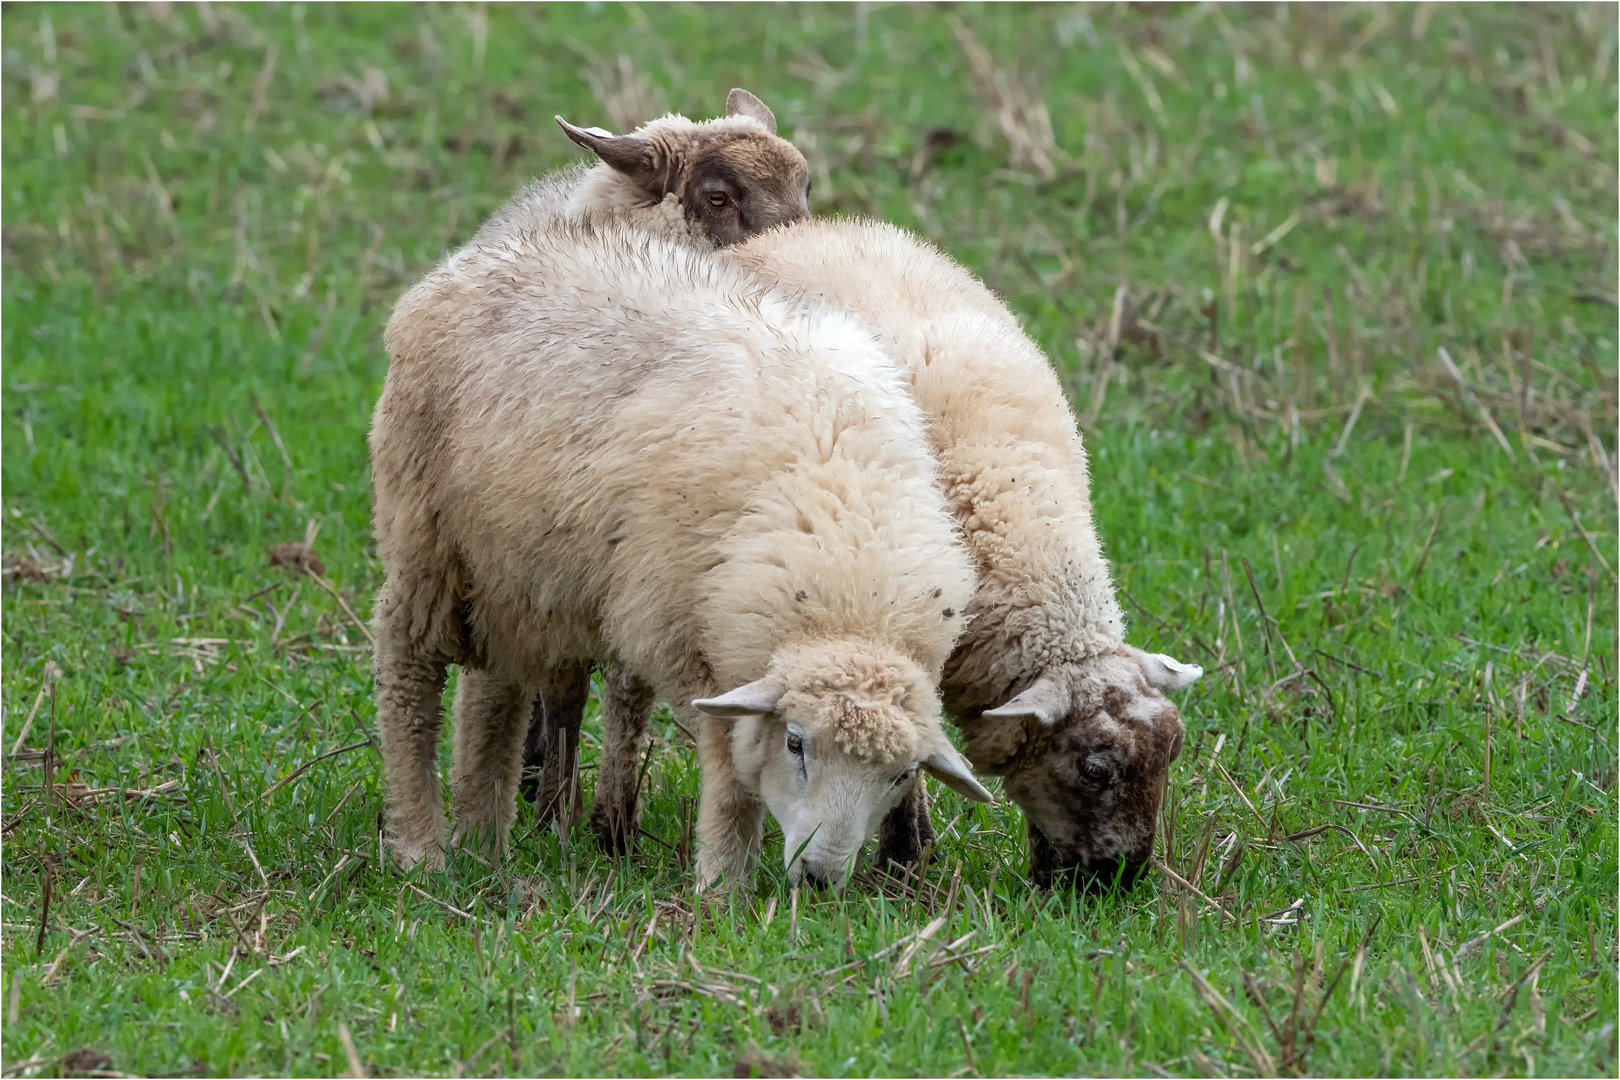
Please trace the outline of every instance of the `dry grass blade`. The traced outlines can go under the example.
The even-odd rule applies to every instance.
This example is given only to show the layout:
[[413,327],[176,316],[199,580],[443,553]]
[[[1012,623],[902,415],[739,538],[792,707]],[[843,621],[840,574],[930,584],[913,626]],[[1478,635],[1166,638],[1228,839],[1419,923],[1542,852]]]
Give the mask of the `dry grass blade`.
[[55,1042],[54,1035],[47,1038],[43,1044],[28,1058],[22,1061],[7,1064],[0,1071],[0,1076],[12,1076],[41,1067],[47,1060],[44,1056],[44,1051]]
[[508,1038],[508,1031],[502,1030],[495,1033],[464,1062],[457,1063],[452,1074],[457,1077],[466,1076],[476,1065],[485,1052],[492,1048],[495,1044]]
[[[1310,1020],[1303,1029],[1304,1043],[1296,1063],[1303,1069],[1304,1060],[1313,1045],[1317,1026],[1328,1003],[1352,961],[1348,958],[1339,965],[1332,980],[1323,991]],[[1382,919],[1382,914],[1377,914],[1371,921],[1355,954],[1353,962],[1355,973],[1352,979],[1352,995],[1356,978],[1362,969],[1369,944]],[[1321,974],[1321,959],[1320,942],[1318,942],[1317,963],[1317,979]]]
[[1268,824],[1241,788],[1222,765],[1218,761],[1213,763],[1222,776],[1237,794],[1244,804],[1250,811],[1263,828],[1268,828]]
[[964,1022],[960,1016],[956,1016],[955,1019],[964,1051],[968,1064],[968,1069],[975,1077],[979,1075],[972,1047]]
[[1592,536],[1581,521],[1579,514],[1571,504],[1565,492],[1560,489],[1557,493],[1561,502],[1576,528],[1603,569],[1606,575],[1612,579],[1615,575],[1612,569]]
[[1511,1019],[1512,1013],[1516,1005],[1519,992],[1528,981],[1537,976],[1542,967],[1554,954],[1554,950],[1549,948],[1540,955],[1526,970],[1513,985],[1502,993],[1503,1005],[1496,1023],[1487,1035],[1493,1035],[1505,1028]]
[[1335,805],[1370,811],[1387,813],[1404,816],[1414,821],[1418,820],[1417,816],[1411,812],[1398,808],[1362,802],[1339,800],[1333,800]]
[[1461,960],[1488,941],[1492,937],[1510,928],[1526,918],[1526,915],[1521,913],[1487,932],[1469,940],[1457,949],[1454,955],[1456,960]]
[[1288,842],[1298,842],[1328,831],[1339,831],[1351,838],[1352,842],[1366,855],[1376,873],[1380,868],[1375,858],[1355,833],[1346,826],[1335,823],[1329,823],[1289,835],[1282,838]]
[[55,985],[62,969],[71,953],[77,942],[75,941],[64,947],[58,954],[42,977],[42,982],[47,988]]
[[229,999],[264,972],[266,968],[262,967],[256,969],[247,975],[228,991],[220,996]]
[[1510,461],[1517,461],[1516,455],[1501,429],[1488,409],[1468,385],[1444,346],[1438,348],[1438,355],[1449,374],[1456,384],[1460,393],[1465,401],[1476,409],[1503,450],[1509,457]]
[[251,403],[270,436],[284,465],[283,482],[279,499],[284,503],[293,502],[290,493],[290,484],[293,468],[288,452],[275,426],[257,395],[250,395]]
[[60,674],[60,670],[53,661],[48,661],[43,674],[41,685],[24,724],[11,749],[9,756],[15,757],[19,752],[37,714],[49,691],[53,679]]
[[908,976],[911,970],[911,961],[916,955],[944,926],[949,916],[948,912],[932,920],[915,937],[901,954],[893,966],[891,974],[893,978],[898,979]]
[[1049,110],[1038,93],[1024,81],[997,66],[993,58],[967,26],[955,15],[947,15],[947,21],[968,60],[976,94],[1009,146],[1011,164],[1017,168],[1033,167],[1043,178],[1054,178],[1062,154],[1055,142]]
[[268,47],[254,86],[249,109],[244,119],[243,132],[252,132],[267,103],[269,91],[274,77],[279,50],[277,45],[272,43]]
[[375,646],[374,638],[365,623],[355,614],[346,601],[336,589],[322,577],[315,574],[310,568],[304,567],[305,571],[315,583],[332,595],[351,622],[365,638],[368,644]]
[[656,930],[659,913],[656,909],[648,921],[644,932],[629,958],[631,964],[635,964],[650,942]]
[[321,892],[330,881],[350,862],[351,856],[345,853],[339,861],[314,890],[309,895],[312,897],[319,896]]
[[355,743],[326,752],[309,761],[281,780],[277,781],[268,787],[251,802],[256,802],[264,800],[281,787],[293,781],[321,761],[371,745],[371,740],[366,740]]
[[1368,388],[1363,387],[1357,397],[1345,424],[1335,445],[1330,453],[1330,457],[1337,458],[1342,456],[1366,402],[1373,396]]
[[365,1078],[367,1074],[358,1054],[348,1027],[345,1023],[339,1021],[338,1032],[349,1066],[349,1076],[355,1078]]
[[1227,914],[1219,902],[1209,897],[1195,886],[1173,870],[1155,858],[1151,864],[1177,885],[1191,892],[1213,908],[1223,916]]
[[1183,962],[1180,966],[1189,974],[1199,995],[1238,1044],[1240,1049],[1252,1060],[1256,1069],[1261,1075],[1273,1076],[1278,1074],[1276,1062],[1265,1050],[1247,1020],[1195,969]]
[[465,919],[473,920],[474,916],[434,896],[412,883],[407,882],[406,887],[443,908],[449,912]]
[[1437,504],[1435,516],[1418,561],[1411,575],[1405,584],[1408,590],[1417,583],[1426,565],[1434,537],[1441,521],[1442,511],[1441,506]]
[[266,888],[268,890],[270,886],[267,876],[260,863],[252,846],[246,838],[242,838],[240,841],[251,862]]

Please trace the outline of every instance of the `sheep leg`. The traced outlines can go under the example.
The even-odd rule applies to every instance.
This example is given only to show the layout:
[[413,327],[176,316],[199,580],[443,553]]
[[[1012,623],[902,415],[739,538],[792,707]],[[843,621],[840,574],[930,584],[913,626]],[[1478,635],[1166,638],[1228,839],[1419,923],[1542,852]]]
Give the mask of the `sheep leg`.
[[583,802],[579,788],[577,758],[580,729],[589,692],[589,665],[567,664],[545,673],[535,698],[523,752],[523,796],[536,804],[537,826],[543,827],[562,811],[561,820],[569,826],[580,817]]
[[614,664],[604,671],[604,692],[602,704],[603,741],[594,804],[589,822],[604,849],[612,854],[627,854],[634,846],[640,819],[640,793],[639,750],[655,700],[655,691],[619,664]]
[[890,863],[908,867],[918,862],[924,849],[933,843],[935,836],[930,820],[928,799],[925,786],[920,775],[899,803],[882,821],[874,865],[881,869]]
[[[572,730],[576,741],[589,693],[589,667],[584,665],[567,665],[546,674],[535,697],[523,750],[520,792],[525,800],[542,808],[541,821],[549,820],[550,812],[561,802],[559,797],[540,803],[541,789],[545,781],[546,761],[553,747],[559,744],[564,732]],[[559,775],[570,777],[574,771],[571,759]]]
[[376,630],[375,676],[378,726],[385,771],[388,830],[396,857],[406,866],[426,865],[429,870],[442,870],[448,826],[437,765],[441,699],[446,679],[447,660],[410,643],[400,621],[382,617],[387,608],[380,602]]
[[734,889],[742,885],[751,860],[757,858],[761,847],[765,807],[762,801],[739,781],[731,753],[731,722],[702,715],[698,737],[698,752],[701,776],[701,790],[695,836],[697,842],[696,871],[698,890],[703,891],[721,883]]
[[452,805],[455,824],[454,843],[466,843],[498,859],[504,854],[506,842],[516,811],[515,797],[521,762],[521,745],[529,715],[529,698],[521,685],[487,671],[463,667],[459,678],[455,706],[452,776]]

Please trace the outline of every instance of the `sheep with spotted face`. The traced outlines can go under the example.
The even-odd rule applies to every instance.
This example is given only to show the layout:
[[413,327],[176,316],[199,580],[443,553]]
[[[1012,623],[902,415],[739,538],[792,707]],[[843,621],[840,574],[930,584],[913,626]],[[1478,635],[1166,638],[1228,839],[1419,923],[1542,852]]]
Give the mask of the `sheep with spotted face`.
[[[958,264],[928,244],[886,223],[813,220],[774,230],[727,251],[726,257],[804,300],[848,310],[872,330],[892,358],[909,369],[911,392],[925,411],[946,494],[979,571],[967,629],[946,666],[942,688],[947,709],[964,733],[966,753],[979,771],[1002,776],[1004,792],[1024,809],[1030,837],[1032,876],[1037,883],[1135,881],[1151,856],[1157,813],[1169,766],[1182,747],[1183,722],[1164,692],[1189,686],[1203,670],[1125,645],[1123,619],[1093,522],[1086,452],[1054,370],[1001,301]],[[885,823],[878,856],[908,862],[933,835],[919,788]]]
[[[775,115],[761,100],[744,89],[731,89],[724,117],[696,123],[674,113],[651,121],[632,133],[617,136],[555,118],[567,137],[599,158],[594,166],[574,165],[535,180],[482,225],[473,243],[491,245],[520,230],[560,220],[613,222],[673,240],[686,240],[706,249],[743,240],[762,230],[808,218],[810,177],[806,160],[792,144],[778,136]],[[558,814],[569,824],[582,813],[577,766],[579,735],[589,688],[589,666],[559,671],[538,689],[524,749],[521,789],[543,822]],[[644,712],[653,706],[652,691],[625,671],[604,672],[603,698],[613,714]],[[631,741],[607,754],[597,788],[634,790],[637,728],[615,733]],[[627,816],[592,820],[596,831],[623,846]],[[629,794],[597,805],[618,807]]]
[[[975,586],[972,567],[939,490],[924,420],[898,368],[849,316],[798,302],[699,248],[621,223],[559,219],[514,221],[455,253],[400,299],[384,335],[392,362],[371,430],[377,548],[387,576],[375,604],[376,688],[392,846],[404,863],[442,867],[448,845],[467,841],[501,854],[513,819],[522,737],[536,691],[602,661],[668,701],[696,732],[703,787],[697,824],[699,885],[740,881],[759,848],[765,808],[783,825],[790,876],[839,885],[862,844],[929,772],[972,799],[990,798],[942,731],[938,680]],[[440,697],[450,663],[461,665],[455,708],[451,833],[436,772]]]

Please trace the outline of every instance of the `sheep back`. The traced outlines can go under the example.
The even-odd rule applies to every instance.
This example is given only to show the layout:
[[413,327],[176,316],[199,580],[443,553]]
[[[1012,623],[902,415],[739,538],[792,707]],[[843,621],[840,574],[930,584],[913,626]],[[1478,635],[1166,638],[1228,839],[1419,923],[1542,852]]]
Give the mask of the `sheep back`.
[[847,308],[870,328],[896,361],[909,368],[913,392],[926,413],[947,497],[962,525],[980,576],[967,630],[945,672],[946,703],[957,714],[997,704],[1041,670],[1108,651],[1123,642],[1124,624],[1092,518],[1087,457],[1064,392],[1050,364],[997,297],[947,255],[896,227],[872,222],[821,220],[775,229],[729,251],[726,255],[800,298]]
[[384,336],[392,361],[372,430],[378,547],[390,580],[384,593],[454,660],[487,664],[520,681],[561,661],[615,654],[673,696],[757,679],[784,640],[839,635],[888,642],[937,675],[949,653],[973,588],[972,570],[939,499],[923,419],[896,367],[854,319],[806,307],[697,249],[618,225],[519,222],[454,254],[401,299]]

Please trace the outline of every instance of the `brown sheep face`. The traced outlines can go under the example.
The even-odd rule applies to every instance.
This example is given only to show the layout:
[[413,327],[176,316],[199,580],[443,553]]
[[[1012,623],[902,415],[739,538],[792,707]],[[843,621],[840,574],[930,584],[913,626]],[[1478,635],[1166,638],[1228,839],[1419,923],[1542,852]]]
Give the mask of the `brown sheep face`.
[[[725,120],[699,124],[652,124],[632,134],[615,136],[597,129],[582,129],[556,118],[571,140],[594,153],[644,192],[650,206],[674,195],[688,221],[695,223],[716,247],[738,243],[764,230],[809,218],[810,173],[803,155],[789,142],[777,136],[775,117],[762,101],[743,89],[731,90]],[[754,122],[727,123],[742,118]]]
[[1188,686],[1203,674],[1200,668],[1126,646],[1106,655],[1048,670],[1031,686],[1006,704],[964,725],[968,756],[978,770],[1003,776],[1003,792],[1023,809],[1029,827],[1032,881],[1043,887],[1069,885],[1090,890],[1134,885],[1152,857],[1158,812],[1170,764],[1180,752],[1184,729],[1179,713],[1163,692]]

